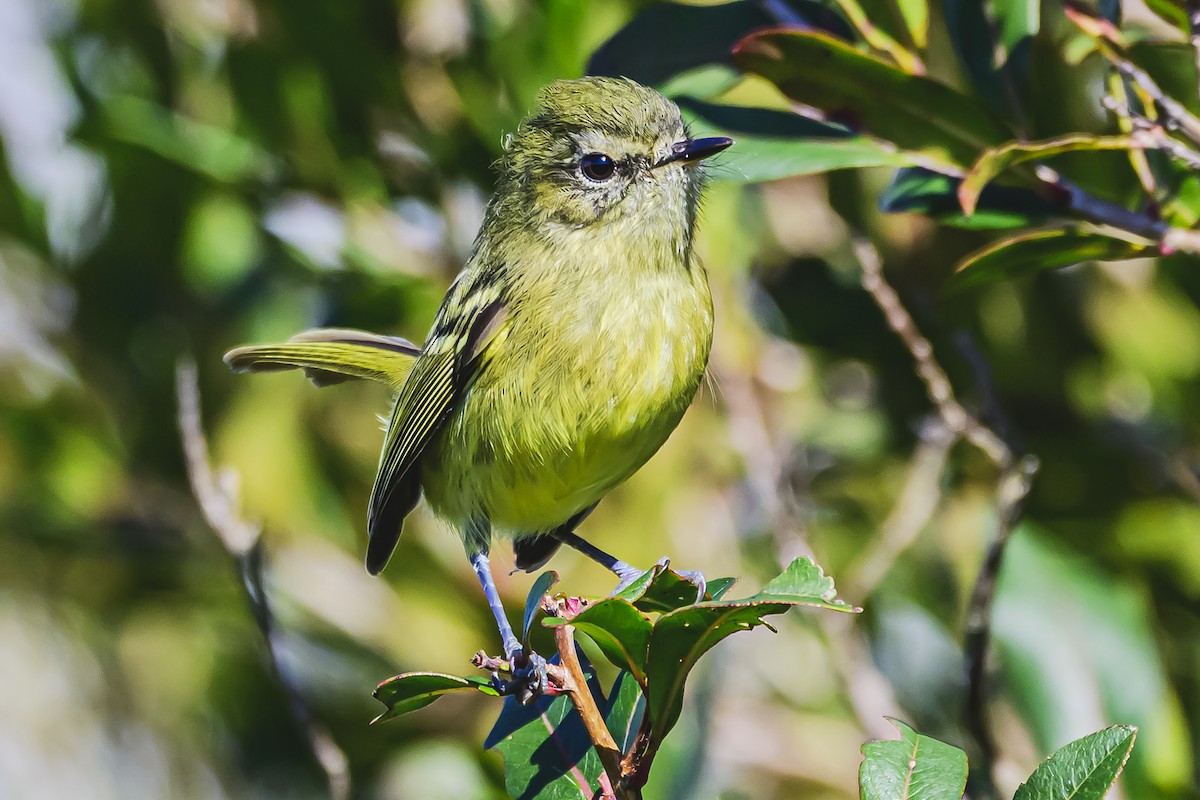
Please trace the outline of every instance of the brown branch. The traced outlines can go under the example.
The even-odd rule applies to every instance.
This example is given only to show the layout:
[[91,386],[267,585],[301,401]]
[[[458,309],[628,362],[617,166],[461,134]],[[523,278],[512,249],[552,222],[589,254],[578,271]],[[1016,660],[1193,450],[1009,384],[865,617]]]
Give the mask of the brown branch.
[[999,471],[997,491],[998,523],[974,586],[968,608],[964,650],[967,677],[966,718],[976,751],[977,766],[972,772],[971,797],[997,798],[994,776],[996,752],[986,718],[987,674],[992,610],[995,597],[996,581],[1005,551],[1038,465],[1036,458],[1029,456],[1018,459],[1005,441],[966,410],[956,398],[946,373],[934,357],[932,345],[920,332],[895,291],[884,279],[880,255],[866,239],[858,238],[854,248],[863,268],[863,285],[882,311],[889,325],[913,358],[916,370],[943,423],[986,455]]
[[181,359],[176,368],[176,389],[178,401],[178,422],[189,480],[194,495],[206,521],[238,565],[249,605],[266,648],[270,669],[284,690],[292,717],[305,734],[314,757],[324,774],[331,800],[348,800],[351,792],[348,760],[325,727],[316,721],[298,685],[280,658],[280,649],[274,633],[274,618],[268,603],[263,581],[263,552],[261,542],[261,525],[243,520],[238,510],[236,474],[230,471],[214,474],[202,425],[198,384],[195,364]]
[[1013,460],[1007,444],[991,430],[978,421],[958,402],[946,373],[934,357],[931,342],[921,334],[893,288],[883,278],[882,261],[877,251],[865,238],[857,237],[853,247],[863,269],[862,284],[882,311],[889,325],[913,358],[917,374],[925,386],[927,394],[945,425],[952,431],[964,438],[983,452],[1000,468],[1007,468]]
[[576,653],[573,625],[565,624],[555,628],[555,638],[561,665],[565,668],[566,674],[563,687],[580,716],[603,766],[607,780],[602,785],[605,798],[616,800],[640,800],[640,790],[627,787],[622,762],[622,756],[591,693]]

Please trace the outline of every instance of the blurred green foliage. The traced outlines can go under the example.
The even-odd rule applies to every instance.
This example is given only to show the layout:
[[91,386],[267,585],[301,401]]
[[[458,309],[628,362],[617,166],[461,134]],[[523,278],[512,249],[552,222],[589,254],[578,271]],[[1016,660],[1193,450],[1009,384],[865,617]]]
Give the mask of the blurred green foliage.
[[[0,364],[0,671],[10,688],[0,726],[0,796],[318,797],[323,781],[270,673],[230,559],[201,520],[187,485],[175,425],[174,362],[187,354],[198,361],[215,461],[238,472],[246,514],[265,523],[268,582],[289,670],[348,758],[357,797],[487,798],[504,796],[498,756],[480,751],[495,710],[486,698],[451,698],[385,726],[369,728],[376,682],[404,669],[462,670],[471,652],[493,645],[490,619],[455,539],[426,515],[410,528],[384,580],[361,569],[364,511],[388,398],[382,388],[351,384],[319,392],[295,376],[231,377],[219,360],[227,347],[337,324],[421,338],[444,289],[468,253],[502,143],[545,81],[582,74],[592,52],[634,17],[643,4],[509,0],[217,1],[0,0]],[[928,446],[928,403],[905,352],[859,284],[851,232],[867,232],[965,401],[1043,463],[1001,580],[996,627],[999,672],[992,714],[1010,792],[1049,751],[1113,721],[1140,726],[1123,785],[1127,798],[1194,798],[1200,714],[1200,481],[1200,279],[1193,256],[1177,254],[1028,275],[943,297],[946,281],[963,257],[1044,217],[1018,174],[980,195],[991,223],[963,229],[952,183],[856,129],[873,123],[906,138],[928,131],[909,105],[905,78],[890,114],[826,119],[804,134],[825,143],[800,153],[779,144],[800,118],[758,117],[714,175],[700,242],[719,307],[712,382],[661,454],[599,508],[581,531],[629,561],[648,565],[667,552],[677,567],[744,576],[747,595],[800,552],[811,552],[865,614],[850,627],[787,616],[777,637],[760,631],[724,645],[701,675],[654,773],[648,798],[854,797],[861,741],[891,732],[882,714],[901,716],[922,732],[961,745],[961,637],[966,601],[994,523],[993,471],[984,458],[961,445],[939,459]],[[959,115],[958,97],[988,104],[988,129],[1021,127],[1031,139],[1122,133],[1100,102],[1108,63],[1057,3],[869,1],[864,35],[852,4],[780,3],[855,45],[821,45],[849,67],[815,74],[828,82],[853,73],[853,52],[919,53],[928,77],[952,88],[932,93],[930,119]],[[1120,152],[1057,155],[1051,163],[1089,193],[1140,211],[1148,173],[1173,225],[1194,225],[1198,182],[1153,151],[1142,165]],[[1124,6],[1128,55],[1194,109],[1196,56],[1168,3]],[[763,78],[742,76],[729,60],[670,80],[698,127],[730,129],[713,104],[788,112],[793,105]],[[665,30],[633,48],[732,45],[738,30],[723,16],[725,39],[704,27]],[[554,561],[571,592],[603,595],[609,576],[566,553]],[[893,542],[914,479],[930,504],[914,542]],[[1001,23],[1003,59],[979,62],[980,16]],[[990,82],[1001,65],[1016,79],[1021,112]],[[513,609],[533,578],[519,574],[500,581]],[[947,135],[932,167],[962,155],[959,137]]]

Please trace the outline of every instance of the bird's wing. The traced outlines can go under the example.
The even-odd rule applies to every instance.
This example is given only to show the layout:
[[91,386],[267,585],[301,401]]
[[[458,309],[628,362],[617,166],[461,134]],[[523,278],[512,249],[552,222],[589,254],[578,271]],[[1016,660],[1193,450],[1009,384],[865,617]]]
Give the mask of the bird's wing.
[[480,356],[504,321],[504,301],[493,296],[491,303],[473,302],[460,316],[432,334],[425,353],[418,359],[411,374],[400,389],[387,430],[379,468],[369,504],[368,525],[369,539],[366,564],[370,574],[378,574],[386,564],[399,539],[404,517],[415,507],[420,495],[419,460],[451,414],[481,362]]
[[324,386],[355,378],[368,379],[399,388],[411,371],[421,349],[406,339],[349,329],[322,328],[306,331],[293,337],[287,343],[239,347],[225,354],[224,361],[235,371],[265,372],[300,368],[317,386]]

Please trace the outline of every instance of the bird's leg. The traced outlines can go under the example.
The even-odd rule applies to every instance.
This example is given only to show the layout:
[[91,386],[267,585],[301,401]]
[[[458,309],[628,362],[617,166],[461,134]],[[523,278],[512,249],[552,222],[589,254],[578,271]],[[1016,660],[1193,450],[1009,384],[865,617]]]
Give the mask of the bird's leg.
[[[572,531],[559,529],[552,534],[564,544],[575,549],[589,558],[613,572],[619,579],[618,586],[613,590],[612,595],[620,593],[646,572],[618,559],[583,539]],[[679,572],[680,576],[697,586],[697,603],[704,599],[706,592],[706,580],[703,574],[697,570],[687,572]],[[669,563],[669,559],[665,557],[654,566],[665,568]]]
[[504,654],[511,666],[513,681],[502,681],[495,672],[492,677],[495,688],[503,694],[517,694],[524,704],[547,689],[547,673],[545,659],[531,651],[527,653],[515,635],[507,617],[492,576],[487,551],[477,551],[469,554],[469,559],[482,587],[486,599],[496,621],[501,638]]

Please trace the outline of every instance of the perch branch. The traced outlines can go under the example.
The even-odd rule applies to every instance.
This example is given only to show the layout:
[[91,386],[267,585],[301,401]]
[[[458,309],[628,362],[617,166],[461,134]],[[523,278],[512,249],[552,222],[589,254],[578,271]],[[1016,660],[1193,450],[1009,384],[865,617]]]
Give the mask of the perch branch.
[[580,716],[603,766],[602,787],[604,797],[619,800],[638,800],[640,792],[626,788],[622,767],[622,756],[592,695],[576,653],[573,626],[568,624],[555,627],[555,639],[561,665],[565,668],[567,678],[563,687]]
[[279,647],[274,631],[274,620],[264,588],[261,526],[243,519],[238,510],[236,474],[230,471],[214,473],[202,424],[197,374],[194,363],[181,360],[176,368],[176,388],[178,403],[178,422],[188,475],[193,494],[208,524],[238,565],[249,606],[265,644],[270,669],[284,690],[292,717],[305,734],[314,757],[324,774],[331,800],[347,800],[350,796],[350,777],[347,757],[323,725],[316,721],[296,682],[281,660]]

